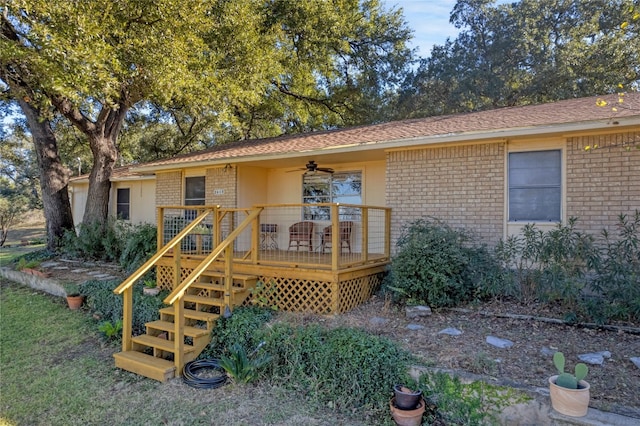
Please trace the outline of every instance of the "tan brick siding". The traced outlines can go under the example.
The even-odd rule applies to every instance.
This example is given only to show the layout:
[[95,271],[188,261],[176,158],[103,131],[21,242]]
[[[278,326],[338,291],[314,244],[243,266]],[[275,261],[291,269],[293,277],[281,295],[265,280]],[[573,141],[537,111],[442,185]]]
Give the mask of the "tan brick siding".
[[182,189],[182,173],[179,171],[173,171],[175,172],[157,173],[156,178],[156,206],[162,206],[171,205],[178,206],[183,204]]
[[237,193],[236,189],[237,171],[236,167],[222,168],[207,169],[205,182],[206,194],[206,205],[217,205],[228,208],[237,208]]
[[473,230],[488,243],[495,243],[502,237],[504,224],[504,169],[505,143],[500,143],[449,147],[443,147],[391,152],[387,153],[387,176],[386,193],[387,205],[392,208],[392,245],[394,245],[404,225],[417,219],[432,216],[443,220],[455,227],[464,227]]
[[[636,209],[640,209],[640,150],[633,148],[627,151],[626,146],[640,143],[640,131],[612,135],[592,136],[569,138],[567,145],[567,188],[566,193],[567,217],[578,217],[578,229],[598,234],[604,228],[614,233],[619,214],[631,215]],[[585,151],[584,146],[592,146],[598,144],[598,149]]]

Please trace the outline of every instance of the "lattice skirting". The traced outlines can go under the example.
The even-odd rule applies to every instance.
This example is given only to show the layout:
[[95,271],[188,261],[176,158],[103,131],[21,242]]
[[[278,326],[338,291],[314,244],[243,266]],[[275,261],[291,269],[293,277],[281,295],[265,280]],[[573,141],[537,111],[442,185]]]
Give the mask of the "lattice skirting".
[[[263,283],[253,298],[268,306],[277,306],[281,310],[293,312],[311,312],[321,314],[333,314],[345,312],[367,301],[379,287],[385,273],[375,273],[335,283],[330,281],[324,281],[261,275],[258,280]],[[158,266],[157,273],[158,286],[162,289],[173,290],[173,266]],[[194,269],[182,268],[181,273],[181,279],[185,279]],[[250,303],[249,299],[244,303]]]

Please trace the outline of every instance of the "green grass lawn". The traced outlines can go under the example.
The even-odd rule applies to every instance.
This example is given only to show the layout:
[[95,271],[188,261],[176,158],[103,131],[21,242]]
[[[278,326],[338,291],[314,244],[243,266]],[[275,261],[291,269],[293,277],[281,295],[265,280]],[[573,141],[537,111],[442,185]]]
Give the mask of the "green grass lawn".
[[[97,331],[97,326],[86,312],[68,310],[65,301],[7,281],[0,277],[0,425],[276,425],[366,425],[355,412],[353,417],[345,418],[325,408],[310,405],[301,397],[267,385],[227,386],[213,390],[194,389],[186,385],[178,378],[162,384],[115,368],[112,356],[120,348],[103,342]],[[374,422],[376,424],[390,424],[390,418]]]

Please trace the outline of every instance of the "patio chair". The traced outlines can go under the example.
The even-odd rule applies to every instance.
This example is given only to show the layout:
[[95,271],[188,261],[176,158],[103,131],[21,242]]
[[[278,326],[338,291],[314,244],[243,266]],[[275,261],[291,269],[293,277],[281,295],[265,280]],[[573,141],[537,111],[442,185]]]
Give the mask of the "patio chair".
[[288,250],[295,243],[298,252],[301,244],[306,244],[309,251],[313,251],[313,231],[314,223],[310,221],[304,221],[295,223],[289,227],[289,243]]
[[[350,243],[352,230],[353,226],[353,222],[349,221],[344,221],[339,223],[339,236],[340,254],[342,251],[344,243],[348,249],[349,253],[351,253],[351,247]],[[321,242],[322,253],[324,253],[327,246],[330,246],[332,243],[332,224],[323,229],[322,237]]]

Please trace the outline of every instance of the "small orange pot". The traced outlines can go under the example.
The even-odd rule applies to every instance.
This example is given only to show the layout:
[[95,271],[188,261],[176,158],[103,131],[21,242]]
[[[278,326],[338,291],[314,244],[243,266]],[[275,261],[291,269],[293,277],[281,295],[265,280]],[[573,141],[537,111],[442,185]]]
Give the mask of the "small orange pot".
[[82,305],[84,301],[84,296],[68,296],[66,297],[69,308],[69,309],[74,310],[79,310]]

